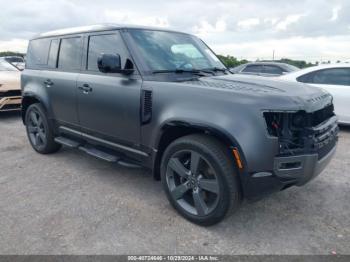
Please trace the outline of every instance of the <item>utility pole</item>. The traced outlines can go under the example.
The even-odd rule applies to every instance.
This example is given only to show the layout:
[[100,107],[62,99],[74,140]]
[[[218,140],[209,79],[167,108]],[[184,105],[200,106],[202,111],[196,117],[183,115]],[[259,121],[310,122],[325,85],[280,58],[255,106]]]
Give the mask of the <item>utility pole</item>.
[[273,50],[273,54],[272,59],[274,62],[275,58],[275,50]]

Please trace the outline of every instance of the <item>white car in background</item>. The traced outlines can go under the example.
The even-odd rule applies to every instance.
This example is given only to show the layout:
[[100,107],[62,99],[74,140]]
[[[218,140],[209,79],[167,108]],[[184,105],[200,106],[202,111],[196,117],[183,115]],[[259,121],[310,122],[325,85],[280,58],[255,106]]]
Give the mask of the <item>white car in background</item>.
[[294,72],[279,77],[277,78],[289,81],[306,83],[310,85],[320,87],[331,93],[334,99],[334,103],[335,111],[339,119],[339,123],[342,124],[350,125],[350,64],[326,64],[328,65],[323,65],[311,67]]

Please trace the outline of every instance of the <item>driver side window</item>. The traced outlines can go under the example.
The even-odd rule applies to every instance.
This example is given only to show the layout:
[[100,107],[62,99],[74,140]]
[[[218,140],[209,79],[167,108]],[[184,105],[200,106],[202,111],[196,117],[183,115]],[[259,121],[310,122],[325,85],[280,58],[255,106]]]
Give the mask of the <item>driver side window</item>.
[[86,69],[90,71],[94,71],[98,72],[99,70],[97,64],[98,57],[102,54],[119,54],[121,58],[121,64],[123,68],[125,64],[127,58],[127,52],[125,49],[124,44],[119,33],[112,33],[114,34],[109,34],[93,35],[89,36],[89,43],[88,50],[87,65]]

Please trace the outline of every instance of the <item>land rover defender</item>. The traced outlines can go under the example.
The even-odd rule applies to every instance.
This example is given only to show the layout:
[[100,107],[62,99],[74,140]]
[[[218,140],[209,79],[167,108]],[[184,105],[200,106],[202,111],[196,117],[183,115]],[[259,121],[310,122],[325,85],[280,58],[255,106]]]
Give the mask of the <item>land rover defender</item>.
[[218,222],[238,208],[243,198],[255,199],[289,187],[303,185],[319,174],[331,160],[336,148],[338,128],[331,95],[320,89],[306,85],[250,76],[236,76],[230,73],[208,46],[198,38],[189,34],[162,29],[133,26],[99,25],[53,31],[36,36],[29,43],[26,67],[22,74],[21,84],[23,92],[22,115],[30,143],[38,153],[47,154],[56,152],[62,145],[78,149],[103,160],[131,167],[142,167],[150,169],[154,178],[161,181],[169,201],[182,216],[195,223],[207,226]]

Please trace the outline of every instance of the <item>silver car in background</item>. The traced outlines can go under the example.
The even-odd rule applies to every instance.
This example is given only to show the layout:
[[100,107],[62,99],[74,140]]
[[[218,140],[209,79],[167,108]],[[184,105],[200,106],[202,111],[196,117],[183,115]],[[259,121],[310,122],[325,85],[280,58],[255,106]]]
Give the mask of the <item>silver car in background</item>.
[[308,68],[285,75],[278,77],[281,79],[294,82],[299,82],[306,83],[310,85],[320,87],[331,93],[334,99],[335,112],[339,119],[339,123],[342,124],[350,125],[350,64],[339,64],[331,64],[316,66]]
[[299,70],[299,68],[285,63],[273,62],[252,62],[244,64],[243,64],[233,68],[230,68],[230,72],[237,74],[260,75],[258,76],[278,76],[282,75]]

